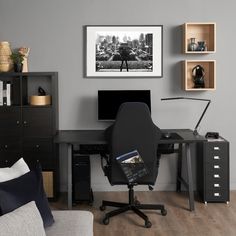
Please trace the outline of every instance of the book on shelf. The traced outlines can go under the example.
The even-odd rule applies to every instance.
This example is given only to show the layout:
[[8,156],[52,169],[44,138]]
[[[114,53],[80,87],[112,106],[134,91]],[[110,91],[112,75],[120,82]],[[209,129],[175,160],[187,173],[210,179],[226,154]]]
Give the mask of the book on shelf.
[[11,106],[11,83],[9,82],[7,82],[6,87],[6,104],[7,106]]
[[3,106],[3,81],[0,80],[0,106]]
[[6,90],[6,83],[4,80],[3,85],[3,104],[4,106],[7,105],[7,101]]
[[11,82],[0,81],[0,106],[11,106],[11,102],[12,90],[12,86]]

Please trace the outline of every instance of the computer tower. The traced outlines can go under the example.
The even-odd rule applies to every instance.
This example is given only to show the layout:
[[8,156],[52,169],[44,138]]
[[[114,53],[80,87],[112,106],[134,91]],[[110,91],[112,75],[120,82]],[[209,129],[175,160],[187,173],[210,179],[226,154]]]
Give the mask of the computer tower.
[[73,153],[72,164],[72,197],[73,203],[79,203],[83,201],[86,201],[91,204],[93,201],[93,195],[91,187],[91,179],[90,174],[91,170],[90,163],[90,159],[88,155],[82,155],[77,153]]

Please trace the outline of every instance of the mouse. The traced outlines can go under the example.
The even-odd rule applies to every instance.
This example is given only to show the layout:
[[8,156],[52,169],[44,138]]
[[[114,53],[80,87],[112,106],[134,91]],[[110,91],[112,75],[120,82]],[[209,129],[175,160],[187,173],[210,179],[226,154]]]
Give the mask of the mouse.
[[168,133],[163,133],[163,137],[167,139],[171,138],[171,133],[167,132]]

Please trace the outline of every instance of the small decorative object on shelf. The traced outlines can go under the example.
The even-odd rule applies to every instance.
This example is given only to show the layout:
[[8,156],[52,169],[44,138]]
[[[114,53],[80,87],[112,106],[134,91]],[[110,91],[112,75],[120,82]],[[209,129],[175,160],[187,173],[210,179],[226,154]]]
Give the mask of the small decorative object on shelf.
[[196,65],[192,70],[193,81],[194,83],[194,88],[205,88],[205,82],[204,80],[205,72],[204,68],[200,65]]
[[196,51],[197,50],[198,46],[195,41],[197,39],[193,38],[190,38],[190,41],[188,49],[190,51]]
[[197,51],[207,51],[206,42],[207,41],[198,41]]
[[0,43],[0,72],[7,72],[11,71],[12,67],[12,62],[10,56],[12,53],[10,46],[10,43],[5,41],[1,42]]
[[38,95],[34,95],[30,96],[30,105],[39,106],[50,105],[51,103],[51,97],[50,95],[46,95],[46,94],[45,90],[41,87],[38,87]]
[[24,57],[23,61],[22,64],[23,62],[23,67],[22,72],[28,72],[28,58],[30,50],[30,48],[28,47],[20,47],[19,49],[19,53],[21,53]]
[[14,68],[14,72],[22,72],[23,67],[23,63],[22,63],[24,59],[24,55],[21,53],[17,51],[15,52],[13,52],[10,56],[10,57],[12,60]]

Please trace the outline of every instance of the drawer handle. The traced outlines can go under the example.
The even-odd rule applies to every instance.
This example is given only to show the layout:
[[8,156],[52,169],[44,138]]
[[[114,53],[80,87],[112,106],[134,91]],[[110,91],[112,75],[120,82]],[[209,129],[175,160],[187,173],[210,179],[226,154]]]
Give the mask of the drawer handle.
[[214,178],[220,178],[220,175],[218,174],[214,174]]
[[219,160],[221,158],[218,156],[214,156],[213,159],[215,160]]
[[216,197],[219,197],[220,195],[220,193],[216,193],[218,192],[214,193],[215,198]]
[[220,184],[214,184],[215,189],[216,188],[219,188],[220,186]]
[[220,150],[220,149],[217,145],[216,147],[215,145],[214,150]]
[[16,124],[19,125],[20,123],[19,119],[18,121],[17,119]]
[[214,165],[214,169],[220,169],[220,165]]

